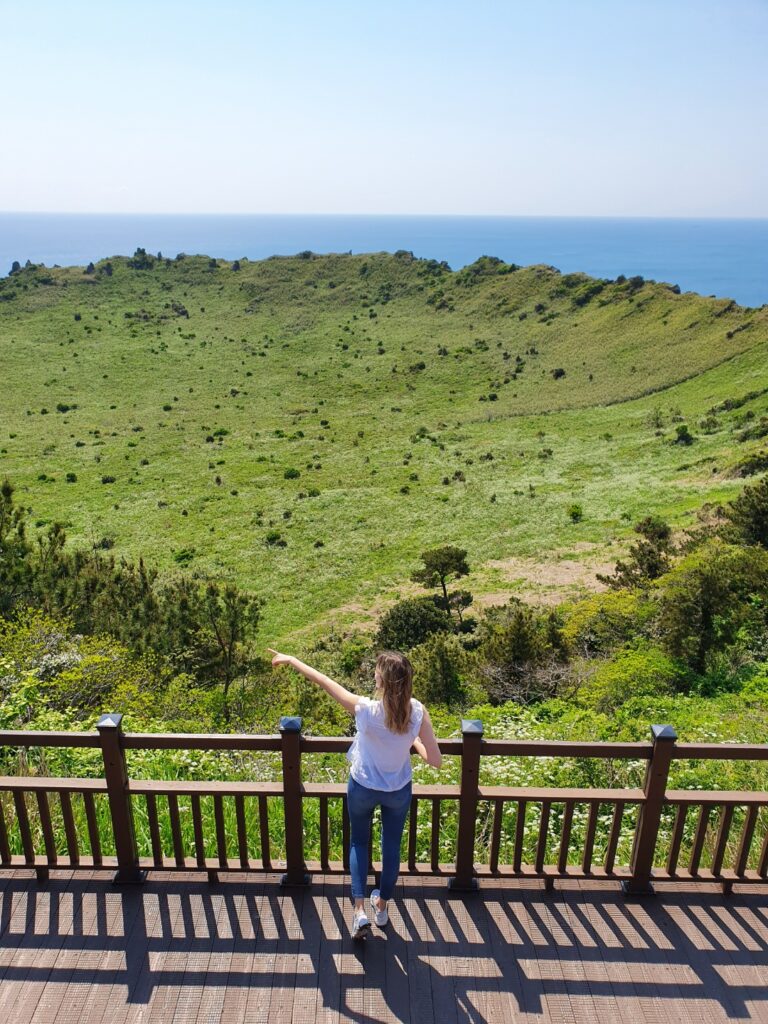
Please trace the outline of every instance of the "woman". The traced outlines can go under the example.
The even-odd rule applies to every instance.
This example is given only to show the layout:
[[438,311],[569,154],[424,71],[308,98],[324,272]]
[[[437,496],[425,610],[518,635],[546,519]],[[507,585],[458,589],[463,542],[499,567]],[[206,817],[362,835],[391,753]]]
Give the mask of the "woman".
[[347,789],[347,803],[350,822],[350,866],[353,903],[352,936],[366,939],[372,928],[364,907],[369,858],[368,844],[373,810],[381,805],[382,831],[382,865],[380,887],[371,893],[370,902],[376,924],[384,928],[388,921],[387,903],[391,899],[400,868],[400,847],[405,821],[410,807],[412,786],[410,751],[412,746],[427,763],[439,769],[442,758],[427,709],[412,696],[412,665],[403,654],[393,651],[381,651],[376,662],[374,699],[353,694],[338,683],[295,658],[267,648],[273,655],[272,666],[288,665],[323,688],[349,712],[355,715],[357,732],[347,755],[351,765]]

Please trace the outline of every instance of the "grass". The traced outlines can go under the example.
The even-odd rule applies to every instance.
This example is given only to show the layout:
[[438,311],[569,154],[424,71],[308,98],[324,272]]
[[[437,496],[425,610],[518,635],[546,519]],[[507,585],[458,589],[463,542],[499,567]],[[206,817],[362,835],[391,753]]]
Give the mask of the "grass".
[[[701,503],[727,500],[742,487],[731,468],[742,455],[764,449],[764,441],[736,439],[745,413],[768,416],[768,392],[716,417],[706,433],[698,426],[712,405],[768,389],[768,309],[753,310],[653,283],[604,283],[596,293],[593,279],[538,266],[517,270],[485,260],[457,273],[407,255],[370,254],[242,261],[238,272],[228,262],[193,256],[136,270],[118,256],[89,276],[80,268],[30,268],[0,282],[0,339],[6,398],[0,409],[0,475],[9,476],[40,527],[60,519],[76,544],[112,544],[114,553],[144,558],[171,573],[180,567],[235,580],[265,597],[264,642],[303,645],[328,630],[370,626],[386,603],[417,589],[406,582],[423,549],[447,542],[466,546],[473,571],[466,584],[478,597],[523,591],[545,599],[578,590],[596,567],[606,568],[625,550],[635,521],[654,511],[681,528],[691,524]],[[580,583],[536,572],[565,558],[586,565]],[[681,421],[697,439],[690,447],[672,443]],[[567,511],[574,502],[584,507],[581,521],[573,523]]]

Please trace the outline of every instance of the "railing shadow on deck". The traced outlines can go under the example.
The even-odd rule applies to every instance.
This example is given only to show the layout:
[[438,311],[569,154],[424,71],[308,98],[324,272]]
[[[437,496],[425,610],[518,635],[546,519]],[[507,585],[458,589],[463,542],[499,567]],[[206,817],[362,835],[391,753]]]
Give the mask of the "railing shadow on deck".
[[[542,879],[548,889],[562,879],[610,879],[620,883],[626,896],[651,894],[655,882],[713,881],[729,891],[735,883],[764,883],[768,875],[768,792],[668,790],[669,768],[674,760],[768,761],[768,745],[680,743],[672,726],[652,725],[650,743],[484,740],[481,721],[462,720],[462,738],[438,741],[443,754],[461,759],[460,785],[414,785],[402,874],[445,877],[451,889],[465,893],[494,878]],[[43,882],[51,868],[113,871],[116,883],[142,883],[148,871],[206,871],[212,883],[223,871],[272,872],[281,867],[283,885],[308,885],[312,874],[339,875],[348,871],[349,831],[345,785],[302,781],[302,754],[347,752],[351,738],[302,736],[300,717],[281,718],[279,736],[123,733],[120,713],[100,718],[96,733],[0,731],[0,747],[100,747],[104,774],[99,779],[0,776],[0,868],[32,867]],[[484,756],[619,759],[647,764],[642,788],[519,788],[481,784],[481,760]],[[127,750],[267,750],[281,755],[282,774],[277,783],[130,779]],[[447,864],[439,856],[445,849],[442,815],[444,804],[456,815],[455,857]],[[318,813],[319,857],[306,859],[305,817],[309,803]],[[275,859],[268,803],[280,801],[284,859]],[[419,855],[418,824],[425,804],[431,816],[427,856]],[[136,823],[140,814],[146,832],[143,851],[137,839]],[[333,836],[331,803],[342,802]],[[369,842],[369,869],[380,868]],[[341,860],[331,860],[331,849],[341,850]]]
[[100,1019],[121,1006],[148,1007],[153,1019],[172,1019],[185,1005],[204,1019],[254,1019],[255,1010],[282,1019],[322,1019],[325,1011],[358,1021],[382,1020],[389,1012],[397,1019],[479,1023],[526,1014],[568,1018],[561,1007],[592,1004],[611,1019],[646,1019],[642,1009],[653,1008],[652,1019],[689,1019],[680,1003],[693,1000],[700,1019],[765,1020],[768,1009],[768,918],[764,893],[742,889],[728,899],[701,886],[669,891],[656,900],[630,901],[604,883],[567,882],[554,894],[529,881],[515,886],[488,880],[481,899],[446,898],[445,887],[432,880],[405,879],[399,884],[388,929],[360,945],[349,937],[344,882],[327,876],[322,887],[281,890],[268,875],[257,881],[241,873],[215,885],[192,878],[151,876],[145,885],[114,889],[106,879],[56,871],[42,889],[18,871],[0,881],[0,1013],[13,1020],[16,1004],[47,985],[46,1019],[55,1019],[57,999],[79,1007],[81,1019]]

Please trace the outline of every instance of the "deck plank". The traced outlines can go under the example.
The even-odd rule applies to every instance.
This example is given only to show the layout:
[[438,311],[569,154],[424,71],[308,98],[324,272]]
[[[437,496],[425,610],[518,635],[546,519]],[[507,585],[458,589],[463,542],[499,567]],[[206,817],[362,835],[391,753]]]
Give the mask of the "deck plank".
[[444,879],[402,875],[390,905],[390,925],[359,944],[350,937],[351,906],[348,877],[315,875],[309,889],[280,889],[277,872],[254,876],[232,871],[211,888],[203,875],[152,872],[144,886],[112,886],[107,872],[52,869],[49,884],[39,887],[28,869],[0,871],[0,1019],[12,1024],[122,1024],[144,1022],[196,1024],[390,1022],[414,1020],[441,1024],[600,1021],[639,1024],[707,1024],[720,1021],[768,1019],[768,885],[738,886],[725,898],[715,886],[693,881],[658,886],[655,898],[625,900],[613,883],[565,879],[550,893],[534,880],[486,879],[476,894],[447,893]]
[[404,879],[404,896],[402,901],[403,911],[405,946],[410,1002],[411,1020],[434,1024],[436,1020],[432,1000],[430,969],[428,960],[434,936],[429,922],[424,914],[423,879],[419,877]]
[[384,964],[384,990],[388,1011],[396,1021],[410,1020],[410,979],[407,972],[408,954],[408,940],[403,913],[403,904],[406,893],[404,880],[401,875],[396,884],[392,896],[388,904],[389,922],[383,933],[386,939],[386,954]]
[[243,883],[239,892],[232,899],[232,940],[230,945],[231,957],[226,978],[220,1017],[221,1024],[234,1024],[245,1019],[251,979],[259,980],[254,969],[254,961],[257,955],[256,951],[261,931],[259,912],[259,901],[264,898],[265,881],[261,877],[254,882],[248,881]]
[[310,1019],[318,1024],[338,1024],[339,1018],[340,984],[340,976],[336,968],[335,956],[341,942],[342,932],[334,912],[335,902],[343,888],[340,882],[326,878],[318,879],[317,875],[312,885],[317,885],[318,891],[317,903],[319,919],[319,935],[317,951],[317,978],[315,1007]]
[[[77,894],[70,889],[74,872],[67,871],[56,882],[39,887],[34,879],[25,892],[23,917],[25,928],[18,944],[11,939],[11,932],[16,933],[22,917],[16,917],[4,940],[11,954],[8,975],[0,988],[0,1019],[18,1021],[25,1024],[35,1016],[39,1002],[43,1001],[41,1019],[54,1020],[61,995],[57,999],[55,987],[48,984],[55,969],[64,970],[74,966],[79,953],[65,942],[73,930],[78,917]],[[47,937],[43,950],[36,950],[36,937],[42,932]],[[47,928],[41,928],[47,919]],[[28,928],[33,921],[31,934]]]
[[[72,945],[72,954],[60,954],[42,993],[33,1019],[46,1021],[60,1019],[62,1007],[66,1009],[66,1018],[75,1021],[86,1019],[82,1010],[99,986],[88,985],[84,980],[90,971],[98,970],[103,960],[103,953],[98,947],[99,935],[106,912],[104,895],[99,884],[93,884],[94,873],[90,872],[71,881],[69,889],[72,897],[76,918],[64,939],[64,946]],[[91,943],[95,939],[97,948],[91,948]],[[74,941],[79,941],[79,948],[74,948]],[[113,911],[119,909],[115,904]]]

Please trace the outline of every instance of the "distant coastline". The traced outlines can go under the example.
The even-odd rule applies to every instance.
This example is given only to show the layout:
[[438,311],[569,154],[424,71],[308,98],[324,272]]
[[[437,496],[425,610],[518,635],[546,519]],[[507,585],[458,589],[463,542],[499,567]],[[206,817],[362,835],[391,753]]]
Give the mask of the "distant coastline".
[[319,253],[412,250],[416,256],[446,261],[457,270],[485,254],[523,265],[544,262],[566,273],[580,271],[599,277],[635,276],[679,285],[682,290],[735,299],[741,305],[760,306],[768,302],[768,219],[712,219],[442,216],[142,214],[0,213],[0,275],[6,275],[14,261],[76,266],[110,256],[131,254],[138,246],[174,257],[177,252],[200,253],[227,259],[242,258],[259,259],[278,254],[287,255],[308,249]]

